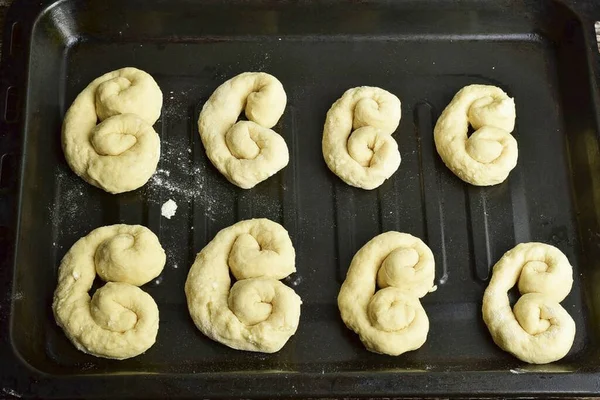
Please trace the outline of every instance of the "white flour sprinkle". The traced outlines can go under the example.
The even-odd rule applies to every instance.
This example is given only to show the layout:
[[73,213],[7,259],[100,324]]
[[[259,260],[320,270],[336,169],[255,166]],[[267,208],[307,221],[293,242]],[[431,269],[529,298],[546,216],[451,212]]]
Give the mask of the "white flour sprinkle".
[[20,398],[22,397],[20,394],[13,390],[9,388],[2,388],[2,392],[10,396],[12,396],[16,398]]
[[161,208],[161,213],[165,218],[170,219],[175,215],[177,208],[177,204],[171,199],[170,199],[164,203]]
[[205,190],[207,185],[207,175],[209,166],[202,163],[197,166],[190,165],[188,150],[187,146],[182,146],[178,149],[165,145],[165,157],[175,161],[169,170],[162,168],[157,169],[155,173],[148,182],[147,187],[148,201],[160,204],[167,199],[171,198],[179,204],[188,203],[194,200],[203,208],[205,214],[209,219],[213,219],[224,196],[228,196],[229,192],[224,192],[224,188],[214,187],[209,191]]
[[52,216],[52,222],[53,226],[69,231],[79,226],[81,216],[86,210],[87,203],[84,197],[84,192],[86,183],[80,178],[70,171],[64,171],[59,168],[56,172],[56,188],[57,186],[56,196],[53,203],[49,208]]
[[[199,196],[202,192],[202,185],[199,186],[195,185],[187,179],[170,177],[171,172],[163,169],[157,169],[155,173],[151,178],[148,184],[151,189],[159,188],[162,189],[171,195],[176,195],[183,198],[185,201],[189,200],[193,197]],[[199,173],[199,167],[191,173],[194,174]]]

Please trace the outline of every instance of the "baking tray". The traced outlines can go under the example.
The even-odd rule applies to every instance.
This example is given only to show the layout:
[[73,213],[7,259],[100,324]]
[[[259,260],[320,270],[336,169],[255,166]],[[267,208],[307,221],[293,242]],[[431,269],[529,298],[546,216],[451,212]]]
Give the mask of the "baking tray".
[[[600,6],[592,1],[563,2],[544,0],[288,2],[262,1],[19,1],[9,10],[4,35],[0,92],[1,226],[0,305],[0,395],[54,398],[110,397],[114,398],[372,396],[477,396],[600,395],[600,188],[598,66],[593,24],[600,16]],[[205,338],[193,325],[184,299],[184,281],[195,254],[223,227],[250,217],[268,217],[286,226],[297,250],[297,273],[285,281],[304,299],[299,330],[279,353],[268,355],[236,351]],[[158,235],[169,257],[163,274],[144,288],[157,301],[161,317],[157,343],[143,355],[122,362],[95,358],[76,351],[52,319],[51,302],[59,261],[76,239],[98,226],[116,223],[145,224]],[[154,75],[164,94],[163,114],[157,125],[163,151],[157,173],[145,187],[130,193],[112,196],[83,182],[67,167],[60,145],[60,127],[67,106],[94,77],[123,66],[136,66]],[[420,349],[395,358],[368,352],[340,319],[335,300],[352,255],[371,237],[392,228],[424,238],[435,254],[437,291],[422,299],[432,325],[427,343]],[[575,285],[563,304],[577,323],[577,336],[569,356],[548,366],[529,366],[495,347],[479,312],[491,266],[515,243],[534,240],[550,243],[564,251],[575,268]],[[266,71],[281,79],[289,98],[285,114],[274,130],[283,134],[292,156],[288,168],[248,191],[230,185],[208,161],[195,126],[199,109],[219,83],[243,71]],[[437,117],[459,88],[472,83],[498,84],[516,99],[519,163],[505,183],[489,188],[469,187],[445,168],[435,151],[432,131]],[[378,190],[368,191],[348,187],[328,170],[321,155],[322,129],[327,109],[348,88],[360,85],[380,86],[401,97],[403,118],[395,136],[403,158],[401,168]],[[177,214],[169,221],[160,216],[160,205],[170,198],[178,204]]]

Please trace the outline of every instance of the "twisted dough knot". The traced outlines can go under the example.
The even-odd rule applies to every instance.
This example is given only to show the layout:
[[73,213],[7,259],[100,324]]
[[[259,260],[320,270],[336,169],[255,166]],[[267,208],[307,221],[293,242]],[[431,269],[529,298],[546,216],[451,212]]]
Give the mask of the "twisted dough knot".
[[[407,351],[418,349],[426,340],[429,327],[429,321],[419,299],[432,290],[435,272],[434,258],[430,249],[419,239],[409,234],[390,231],[377,236],[364,245],[354,256],[338,297],[338,304],[342,318],[348,327],[359,334],[361,340],[368,350],[389,355],[399,355]],[[381,288],[376,293],[377,285]]]
[[[271,129],[277,123],[284,111],[287,100],[286,94],[280,81],[273,76],[265,73],[248,73],[238,75],[219,86],[204,105],[198,119],[198,129],[208,156],[215,167],[232,183],[244,189],[249,189],[273,175],[286,166],[289,160],[288,148],[283,138]],[[249,121],[236,121],[243,110]]]
[[[295,271],[295,252],[287,231],[280,225],[267,219],[253,219],[239,222],[220,231],[215,237],[198,255],[190,270],[185,287],[189,311],[198,329],[210,338],[235,349],[271,353],[279,351],[296,331],[299,322],[301,299],[293,290],[279,281]],[[231,288],[230,271],[237,280]]]
[[123,68],[106,74],[94,80],[80,93],[67,111],[63,124],[62,133],[63,149],[68,163],[75,173],[91,184],[111,193],[120,193],[136,189],[144,185],[156,169],[160,155],[160,141],[158,135],[152,126],[159,117],[162,105],[162,92],[153,78],[143,71],[133,68]]
[[[495,86],[479,85],[470,85],[460,90],[455,96],[440,116],[434,130],[434,137],[437,150],[440,156],[448,168],[464,181],[477,186],[483,186],[494,185],[503,182],[516,165],[518,156],[518,147],[515,138],[510,134],[514,128],[516,114],[514,100],[503,91]],[[469,123],[475,131],[469,138],[468,133]]]
[[[549,363],[560,359],[566,355],[572,346],[576,328],[573,319],[559,303],[568,295],[572,286],[572,267],[564,254],[553,246],[541,243],[525,243],[518,245],[503,256],[494,267],[491,280],[484,294],[482,311],[484,320],[496,344],[504,350],[513,354],[522,361],[538,364]],[[507,293],[517,282],[521,296],[512,311]]]
[[[119,359],[124,359],[136,356],[144,352],[154,344],[158,330],[159,315],[157,306],[152,297],[137,287],[150,281],[160,274],[166,261],[165,253],[156,236],[147,228],[137,225],[113,225],[97,228],[76,242],[64,257],[59,268],[58,284],[54,294],[53,309],[57,324],[64,330],[66,335],[79,350],[100,357]],[[96,291],[91,299],[88,293],[97,274],[108,283]]]
[[401,159],[397,144],[391,135],[398,127],[401,116],[401,107],[400,100],[392,94],[382,89],[374,87],[358,87],[347,90],[332,106],[327,114],[323,135],[322,146],[323,155],[330,170],[348,184],[365,189],[373,189],[379,186],[398,169]]

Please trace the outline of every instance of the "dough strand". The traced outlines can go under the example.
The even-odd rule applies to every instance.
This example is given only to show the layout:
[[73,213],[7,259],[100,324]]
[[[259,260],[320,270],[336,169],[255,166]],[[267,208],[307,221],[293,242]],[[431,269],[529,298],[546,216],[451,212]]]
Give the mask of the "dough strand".
[[429,329],[429,321],[419,299],[434,289],[435,264],[432,252],[421,240],[409,234],[390,231],[377,236],[364,245],[356,254],[353,259],[338,296],[338,305],[344,323],[351,329],[356,332],[367,349],[374,352],[396,356],[419,348],[425,343]]
[[[568,352],[573,344],[576,328],[573,319],[559,303],[569,294],[573,283],[572,268],[567,258],[559,249],[547,244],[533,242],[520,244],[504,254],[494,267],[492,277],[483,297],[483,318],[496,344],[503,349],[525,362],[537,364],[549,363],[563,358]],[[517,283],[521,296],[511,311],[507,292]]]
[[72,170],[89,183],[111,193],[121,193],[139,188],[147,182],[156,169],[160,155],[160,141],[158,135],[152,126],[159,118],[162,105],[162,92],[153,78],[145,72],[134,68],[124,68],[104,74],[90,83],[76,98],[66,113],[62,129],[62,144],[66,159]]
[[373,189],[378,187],[398,169],[401,159],[397,144],[392,135],[399,125],[401,114],[401,104],[399,99],[389,92],[379,88],[366,86],[349,89],[331,107],[327,114],[323,133],[322,146],[323,155],[329,169],[349,185],[365,189]]
[[[124,359],[136,356],[144,352],[154,344],[158,330],[159,316],[158,308],[152,297],[137,287],[150,281],[160,274],[166,261],[166,256],[155,234],[147,228],[137,225],[114,225],[97,228],[76,242],[62,259],[58,274],[58,284],[54,294],[53,310],[56,321],[74,345],[80,350],[95,356],[114,359]],[[97,273],[107,283],[93,294],[91,299],[89,293]]]
[[[438,120],[434,129],[434,139],[438,153],[448,168],[462,180],[473,185],[486,186],[498,184],[506,180],[511,170],[516,166],[518,157],[518,145],[514,137],[510,134],[514,128],[516,116],[514,100],[498,87],[486,85],[470,85],[461,89],[442,113]],[[468,136],[469,124],[476,130],[472,135]]]
[[[281,225],[267,219],[253,219],[239,222],[220,231],[215,237],[198,255],[190,270],[185,287],[189,311],[198,329],[210,338],[235,349],[268,353],[278,352],[296,331],[299,323],[301,300],[294,290],[279,281],[295,271],[295,251],[287,232]],[[237,281],[231,286],[230,271]]]
[[[288,149],[284,139],[271,129],[278,121],[284,112],[287,100],[286,94],[280,81],[268,73],[247,72],[236,76],[219,86],[204,105],[198,119],[198,129],[208,157],[216,168],[232,183],[244,189],[248,189],[265,180],[285,167],[289,160]],[[244,110],[248,121],[238,121],[238,117]]]

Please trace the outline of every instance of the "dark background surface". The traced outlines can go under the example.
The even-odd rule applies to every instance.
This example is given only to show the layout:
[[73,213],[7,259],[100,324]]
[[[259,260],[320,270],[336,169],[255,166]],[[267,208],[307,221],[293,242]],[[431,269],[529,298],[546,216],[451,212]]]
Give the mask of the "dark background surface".
[[[0,0],[0,28],[4,29],[4,18],[9,5],[10,5],[11,1],[12,0]],[[2,39],[0,36],[0,53],[1,55],[2,45]]]

